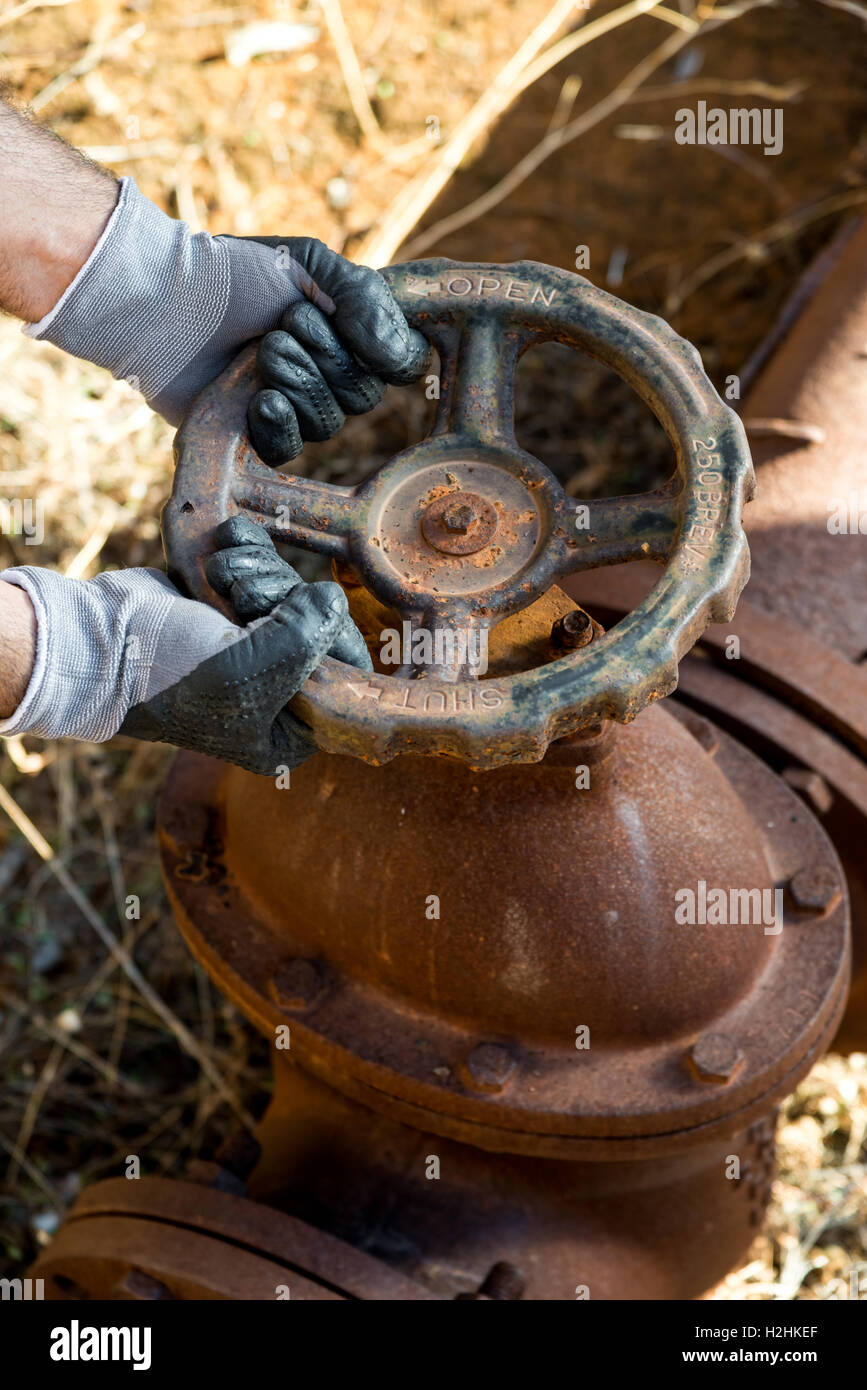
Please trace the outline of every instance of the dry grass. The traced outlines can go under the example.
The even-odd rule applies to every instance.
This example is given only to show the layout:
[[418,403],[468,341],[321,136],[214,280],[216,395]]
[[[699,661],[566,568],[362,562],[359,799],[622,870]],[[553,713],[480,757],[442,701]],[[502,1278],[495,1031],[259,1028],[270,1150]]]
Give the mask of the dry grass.
[[[496,75],[550,10],[548,0],[495,4],[361,2],[345,9],[359,69],[330,42],[335,6],[175,4],[164,0],[76,0],[0,16],[0,74],[21,100],[36,100],[41,120],[139,182],[164,207],[211,231],[307,231],[352,254],[412,176],[420,186],[438,151],[424,131],[433,112],[446,140],[488,92]],[[99,918],[117,935],[166,1008],[188,1029],[233,1096],[231,1105],[183,1049],[52,873],[11,826],[0,822],[0,1075],[0,1143],[10,1161],[0,1193],[0,1263],[14,1271],[33,1258],[83,1184],[120,1171],[127,1154],[142,1154],[145,1171],[180,1174],[188,1159],[213,1148],[239,1112],[258,1112],[268,1099],[267,1047],[193,966],[168,912],[155,861],[152,819],[171,754],[151,745],[45,745],[30,739],[3,752],[2,782],[29,816]],[[161,563],[157,515],[170,488],[171,432],[124,386],[50,348],[23,340],[17,324],[0,322],[0,463],[5,497],[38,498],[45,508],[46,543],[35,551],[18,538],[0,537],[2,560],[49,564],[85,577],[107,567]],[[867,1058],[825,1058],[787,1103],[780,1133],[781,1167],[766,1232],[717,1297],[840,1298],[852,1267],[867,1263],[865,1176],[867,1121]],[[584,492],[618,488],[661,465],[665,445],[629,396],[589,367],[565,397],[546,387],[544,362],[529,371],[518,404],[523,439]],[[305,456],[305,467],[319,476],[353,479],[421,433],[427,407],[418,394],[392,392],[372,416]],[[233,67],[225,60],[226,35],[258,17],[318,26],[321,36],[306,49]],[[649,53],[674,28],[644,18]],[[570,409],[577,401],[591,423],[576,440]],[[126,920],[123,904],[131,893],[141,900],[141,920]],[[725,322],[707,336],[721,348]],[[610,423],[628,427],[618,444]]]

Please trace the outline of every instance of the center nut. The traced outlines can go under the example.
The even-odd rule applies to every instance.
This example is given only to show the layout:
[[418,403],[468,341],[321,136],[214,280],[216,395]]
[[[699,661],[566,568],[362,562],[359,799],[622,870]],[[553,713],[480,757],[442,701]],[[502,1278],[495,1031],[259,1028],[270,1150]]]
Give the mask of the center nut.
[[442,552],[457,555],[471,554],[481,549],[491,541],[497,529],[497,515],[491,504],[479,494],[466,491],[452,491],[436,499],[427,506],[421,518],[422,533],[430,545]]

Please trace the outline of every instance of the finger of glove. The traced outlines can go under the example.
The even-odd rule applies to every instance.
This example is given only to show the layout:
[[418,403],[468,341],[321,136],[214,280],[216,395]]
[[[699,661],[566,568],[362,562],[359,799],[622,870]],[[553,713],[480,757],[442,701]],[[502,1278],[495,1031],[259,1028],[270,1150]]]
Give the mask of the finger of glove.
[[278,768],[287,766],[290,771],[299,766],[318,751],[318,746],[311,729],[287,709],[283,709],[278,713],[272,727],[271,754],[271,766],[268,771],[275,775]]
[[206,577],[213,588],[222,595],[227,595],[236,581],[243,579],[270,578],[274,576],[285,576],[295,583],[302,582],[296,571],[281,558],[274,547],[249,545],[220,550],[208,557],[205,566]]
[[209,583],[221,595],[227,595],[235,582],[242,578],[268,577],[285,572],[289,568],[272,546],[269,550],[262,546],[249,545],[220,550],[207,558],[205,565],[205,573]]
[[342,410],[348,414],[355,415],[366,413],[382,399],[386,388],[381,379],[362,368],[343,344],[324,313],[313,304],[305,301],[291,306],[282,316],[279,326],[302,345],[318,368]]
[[351,618],[347,617],[336,639],[331,646],[328,654],[336,659],[362,670],[373,671],[373,664],[365,641],[360,631]]
[[286,332],[278,330],[266,335],[260,341],[257,357],[258,369],[266,383],[284,394],[294,408],[303,438],[320,443],[336,434],[344,423],[345,417],[332,392],[319,369],[304,347]]
[[272,466],[277,466],[296,458],[303,450],[303,439],[295,411],[289,400],[278,390],[266,389],[256,392],[249,403],[247,414],[248,428],[253,445],[262,461]]
[[270,576],[242,576],[232,585],[229,595],[230,601],[241,622],[248,623],[255,619],[268,616],[289,594],[302,581],[288,565],[289,574],[277,574]]
[[374,269],[352,263],[317,240],[310,238],[289,238],[286,243],[289,253],[310,275],[316,286],[327,294],[336,306],[332,321],[341,339],[351,350],[363,365],[387,382],[403,384],[416,380],[423,372],[430,359],[430,346],[422,334],[410,327],[395,300],[385,279]]
[[213,537],[215,551],[241,546],[254,546],[274,549],[274,543],[265,527],[254,522],[246,515],[236,514],[221,522],[216,528]]
[[269,618],[251,630],[247,638],[234,644],[224,655],[230,659],[237,652],[236,665],[241,669],[241,680],[246,684],[260,685],[273,717],[304,683],[320,663],[336,639],[348,614],[346,597],[339,585],[330,581],[300,585],[273,611]]

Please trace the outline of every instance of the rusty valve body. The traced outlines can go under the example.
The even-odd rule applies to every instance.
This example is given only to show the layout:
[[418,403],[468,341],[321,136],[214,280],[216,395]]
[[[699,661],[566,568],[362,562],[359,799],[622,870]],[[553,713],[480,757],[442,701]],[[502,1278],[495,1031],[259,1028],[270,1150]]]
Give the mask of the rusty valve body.
[[[170,565],[198,596],[214,601],[203,568],[217,521],[243,510],[278,537],[331,555],[362,628],[387,612],[434,629],[474,626],[492,631],[488,673],[442,663],[419,680],[325,663],[295,704],[328,749],[357,757],[318,756],[293,774],[290,788],[184,753],[176,762],[161,808],[162,866],[186,941],[218,984],[270,1038],[289,1027],[290,1051],[275,1050],[277,1093],[263,1124],[251,1195],[377,1255],[437,1297],[691,1297],[713,1284],[742,1255],[758,1226],[771,1181],[775,1107],[827,1046],[842,1013],[848,976],[848,902],[841,867],[822,829],[794,792],[737,743],[694,714],[644,707],[673,688],[677,663],[710,621],[729,620],[749,569],[740,513],[753,481],[741,426],[715,394],[694,351],[659,320],[633,310],[577,277],[537,265],[463,266],[436,260],[386,271],[405,314],[440,350],[441,401],[435,430],[357,489],[339,489],[267,471],[243,439],[243,411],[253,376],[248,356],[203,394],[179,435],[176,486],[163,520]],[[658,493],[589,503],[590,530],[577,527],[579,504],[513,439],[512,368],[527,346],[551,336],[597,355],[629,379],[657,413],[677,449],[677,475]],[[644,557],[667,567],[652,594],[608,634],[555,586],[565,574]],[[708,894],[727,911],[706,912]]]
[[[243,440],[243,413],[253,380],[249,353],[200,397],[179,435],[175,491],[163,517],[170,566],[197,596],[216,602],[203,574],[216,523],[244,511],[279,537],[331,555],[361,627],[390,611],[417,628],[491,630],[488,670],[444,660],[417,680],[325,663],[294,703],[328,750],[291,774],[291,787],[186,753],[176,760],[160,810],[161,861],[182,934],[219,987],[275,1042],[276,1084],[247,1198],[188,1199],[153,1184],[131,1201],[105,1183],[80,1210],[46,1268],[56,1289],[135,1297],[267,1297],[276,1274],[300,1270],[300,1296],[476,1299],[687,1298],[709,1288],[742,1256],[760,1224],[772,1177],[775,1108],[830,1042],[844,1007],[849,971],[848,900],[842,869],[825,832],[793,790],[730,737],[696,715],[652,706],[676,685],[677,663],[710,622],[730,619],[749,568],[740,512],[753,484],[742,426],[717,397],[694,350],[663,324],[564,272],[537,265],[470,266],[435,260],[387,271],[402,309],[439,349],[443,384],[435,431],[355,490],[270,473]],[[677,449],[677,472],[666,487],[645,496],[579,504],[513,438],[512,370],[522,350],[548,337],[585,349],[622,372],[655,410]],[[608,633],[555,586],[565,575],[644,557],[666,567],[651,595]],[[143,1253],[131,1269],[124,1238]]]
[[[404,757],[380,769],[322,755],[294,774],[290,792],[187,754],[175,764],[161,816],[164,866],[177,919],[192,949],[224,991],[272,1038],[288,1023],[292,1049],[275,1052],[278,1090],[261,1132],[264,1153],[251,1187],[254,1194],[377,1252],[440,1296],[455,1297],[500,1259],[524,1272],[527,1298],[572,1298],[585,1285],[593,1297],[689,1297],[714,1283],[740,1258],[757,1230],[772,1178],[774,1107],[827,1046],[839,1021],[847,983],[847,914],[843,876],[828,840],[794,793],[724,734],[708,741],[659,708],[623,731],[556,743],[542,763],[478,774],[447,758]],[[833,877],[838,892],[823,915],[783,894],[784,917],[747,925],[677,924],[674,913],[679,889],[765,890],[798,877],[806,866]],[[590,768],[589,787],[575,787],[578,767]]]

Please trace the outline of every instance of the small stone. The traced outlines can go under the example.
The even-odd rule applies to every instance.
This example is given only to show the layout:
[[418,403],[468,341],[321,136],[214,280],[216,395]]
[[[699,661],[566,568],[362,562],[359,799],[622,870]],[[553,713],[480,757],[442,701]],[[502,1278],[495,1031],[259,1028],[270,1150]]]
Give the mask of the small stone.
[[346,179],[338,176],[330,179],[326,185],[326,196],[329,206],[335,211],[343,211],[351,205],[353,198],[353,192],[352,187]]

